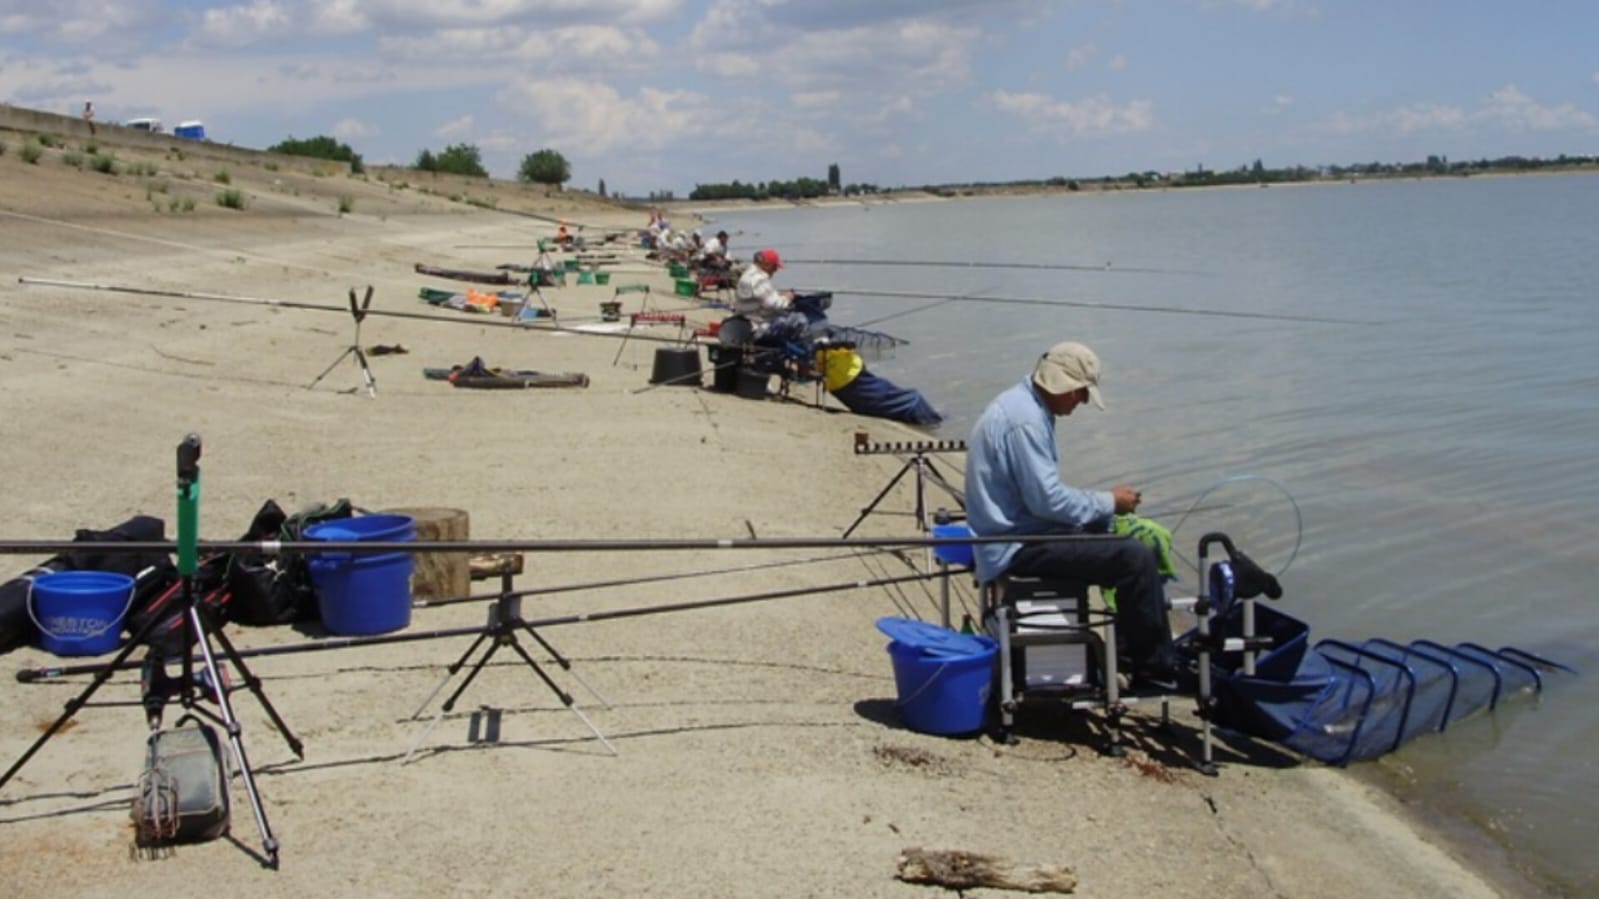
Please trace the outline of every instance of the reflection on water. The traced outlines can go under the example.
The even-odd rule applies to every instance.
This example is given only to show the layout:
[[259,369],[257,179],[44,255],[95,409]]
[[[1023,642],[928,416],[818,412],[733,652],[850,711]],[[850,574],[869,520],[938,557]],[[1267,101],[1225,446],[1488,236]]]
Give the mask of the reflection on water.
[[[1599,467],[1590,462],[1599,432],[1599,364],[1591,347],[1599,327],[1599,232],[1590,226],[1599,180],[1591,175],[1407,182],[1276,189],[1104,195],[759,213],[727,218],[722,225],[761,232],[760,242],[809,258],[942,259],[1111,266],[1100,272],[792,264],[779,279],[787,286],[838,290],[831,315],[841,323],[874,319],[912,345],[873,367],[896,382],[921,388],[949,418],[938,436],[961,439],[990,397],[1026,375],[1038,354],[1059,339],[1083,339],[1102,356],[1108,411],[1075,414],[1058,429],[1069,480],[1089,487],[1127,480],[1142,487],[1147,509],[1178,529],[1186,553],[1205,531],[1224,530],[1269,568],[1286,564],[1284,609],[1312,625],[1312,637],[1417,639],[1520,646],[1587,670],[1598,667]],[[1599,894],[1599,858],[1587,849],[1599,784],[1590,748],[1599,740],[1599,679],[1587,678],[1413,743],[1387,762],[1413,772],[1406,780],[1459,821],[1485,823],[1544,884],[1571,895]],[[852,295],[847,288],[927,294],[1054,298],[1105,304],[1184,307],[1360,320],[1363,326],[965,302]]]

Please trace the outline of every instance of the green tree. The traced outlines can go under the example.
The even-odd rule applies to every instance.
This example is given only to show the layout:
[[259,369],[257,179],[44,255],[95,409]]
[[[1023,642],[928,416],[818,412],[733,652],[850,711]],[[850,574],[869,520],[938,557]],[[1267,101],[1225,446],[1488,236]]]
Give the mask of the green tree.
[[528,155],[522,160],[518,174],[519,180],[543,184],[547,187],[561,185],[571,178],[570,165],[563,155],[552,149],[545,148]]
[[296,139],[292,135],[279,143],[268,148],[267,152],[278,153],[347,162],[352,174],[361,174],[364,170],[363,158],[349,146],[329,136],[323,135],[308,139]]
[[438,171],[438,165],[436,157],[430,150],[424,149],[419,154],[414,164],[414,168],[422,171],[433,172]]
[[456,144],[447,147],[436,156],[437,171],[446,173],[478,177],[487,177],[488,173],[482,164],[479,148],[474,145],[464,144]]
[[831,163],[828,168],[828,172],[827,181],[831,192],[839,192],[841,185],[841,177],[840,168],[837,163]]

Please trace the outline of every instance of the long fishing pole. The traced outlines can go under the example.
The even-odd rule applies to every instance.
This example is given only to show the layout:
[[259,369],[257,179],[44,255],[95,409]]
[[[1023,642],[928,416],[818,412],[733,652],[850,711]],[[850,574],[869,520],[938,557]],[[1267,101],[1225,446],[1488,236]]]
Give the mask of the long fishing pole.
[[821,291],[844,295],[947,300],[954,302],[964,302],[1078,308],[1211,317],[1238,318],[1305,323],[1365,326],[1378,326],[1383,322],[1324,317],[1222,310],[1141,304],[1129,304],[1057,299],[993,296],[977,296],[898,291],[871,290],[848,288],[812,288]]
[[817,259],[791,258],[783,260],[785,264],[807,264],[853,266],[940,267],[964,268],[1079,271],[1122,273],[1204,275],[1211,273],[1189,270],[1141,267],[1115,267],[1108,261],[1102,265],[1069,264],[1063,263],[1035,263],[935,260],[843,259]]
[[[200,541],[196,546],[202,554],[245,553],[261,555],[346,553],[355,554],[403,553],[588,552],[845,548],[862,549],[911,546],[932,547],[1001,543],[1028,544],[1066,542],[1087,542],[1120,539],[1114,535],[1094,533],[942,537],[852,537],[609,539],[382,541],[245,541]],[[173,553],[177,549],[172,541],[128,541],[0,540],[0,554],[101,552],[112,553]]]
[[[525,621],[525,626],[533,629],[693,610],[858,589],[873,588],[962,574],[970,569],[963,567],[952,567],[946,572],[902,575],[884,578],[841,582],[815,587],[795,588],[754,594],[670,603],[649,606],[575,613]],[[476,626],[412,633],[330,639],[309,643],[238,650],[236,656],[246,658],[390,644],[482,634],[482,626]],[[15,676],[19,682],[28,683],[81,674],[96,674],[106,669],[106,664],[90,664],[69,666],[50,666],[19,670]]]
[[[262,297],[255,297],[135,287],[23,276],[17,282],[25,285],[114,292],[148,296],[187,299],[214,302],[350,314],[348,307]],[[557,325],[536,325],[482,318],[470,319],[445,318],[424,313],[371,309],[364,315],[416,320],[435,323],[512,329],[527,332],[543,332],[663,343],[682,344],[683,340],[622,331],[601,331],[562,327]]]

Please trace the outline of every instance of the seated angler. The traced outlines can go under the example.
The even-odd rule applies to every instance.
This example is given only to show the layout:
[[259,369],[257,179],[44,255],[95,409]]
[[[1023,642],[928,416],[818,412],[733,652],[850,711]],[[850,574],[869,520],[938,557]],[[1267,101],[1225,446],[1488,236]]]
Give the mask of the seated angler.
[[754,255],[752,263],[741,275],[736,286],[733,308],[735,315],[747,319],[753,330],[752,337],[758,342],[779,342],[792,339],[803,340],[809,331],[806,316],[794,308],[794,294],[792,290],[779,291],[772,285],[771,278],[783,266],[779,255],[775,249],[763,249]]
[[[1062,482],[1055,422],[1088,401],[1104,409],[1099,393],[1100,367],[1098,357],[1086,345],[1058,343],[1039,359],[1031,376],[1005,391],[990,403],[977,422],[969,440],[965,484],[968,524],[979,537],[1063,534],[1111,534],[1114,516],[1133,513],[1141,501],[1141,493],[1125,484],[1103,491],[1087,491]],[[1027,543],[981,543],[974,548],[978,579],[986,584],[1010,574],[1082,582],[1115,589],[1117,636],[1125,638],[1134,685],[1172,691],[1178,672],[1156,551],[1134,536],[1101,539]]]

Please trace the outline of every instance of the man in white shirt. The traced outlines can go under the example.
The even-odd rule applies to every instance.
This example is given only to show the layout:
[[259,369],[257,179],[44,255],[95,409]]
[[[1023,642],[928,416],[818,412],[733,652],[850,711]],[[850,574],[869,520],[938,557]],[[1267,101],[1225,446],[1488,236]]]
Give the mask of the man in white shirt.
[[774,324],[782,323],[785,330],[791,319],[798,319],[798,326],[803,330],[805,317],[792,309],[793,291],[777,291],[770,279],[782,266],[779,254],[773,249],[764,249],[754,254],[753,262],[741,275],[736,287],[733,312],[748,319],[754,328],[755,337],[759,338],[771,330]]

